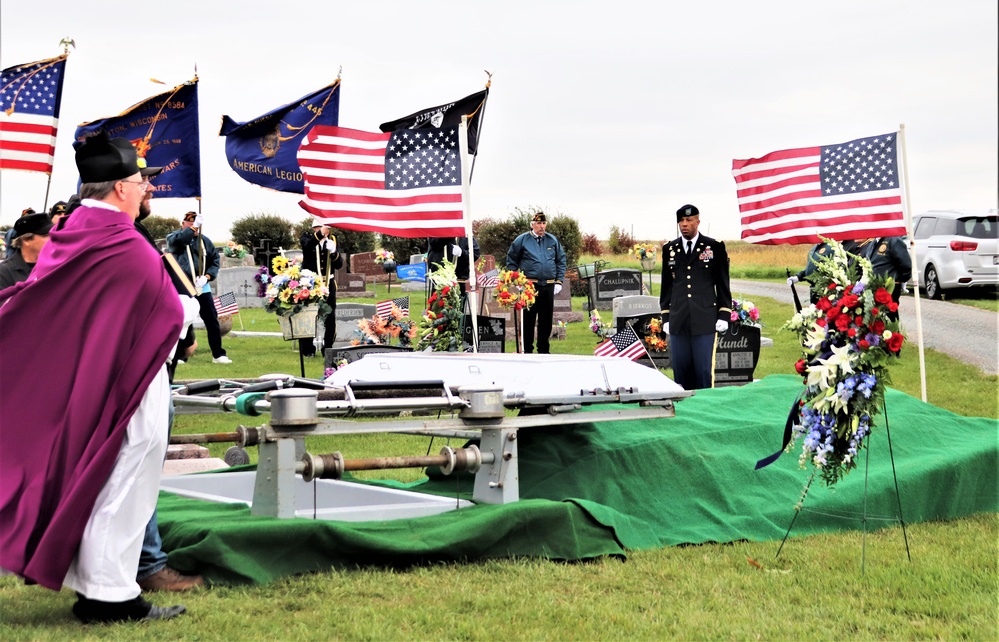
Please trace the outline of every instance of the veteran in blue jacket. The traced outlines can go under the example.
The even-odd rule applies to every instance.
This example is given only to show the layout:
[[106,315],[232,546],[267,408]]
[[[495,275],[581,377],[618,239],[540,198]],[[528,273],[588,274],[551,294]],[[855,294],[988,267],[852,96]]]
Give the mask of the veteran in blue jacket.
[[686,390],[713,388],[714,358],[717,334],[728,332],[732,304],[729,273],[729,261],[724,243],[699,234],[699,210],[690,204],[681,207],[676,214],[681,236],[663,246],[662,289],[660,299],[663,328],[669,335],[671,359],[675,381]]
[[555,236],[546,232],[547,218],[543,212],[537,212],[531,219],[531,231],[519,235],[510,246],[506,259],[506,270],[519,270],[533,283],[537,291],[535,304],[523,311],[524,335],[524,352],[529,353],[534,351],[535,322],[537,326],[537,350],[539,354],[549,354],[552,329],[555,297],[561,292],[566,268],[566,254],[561,244]]

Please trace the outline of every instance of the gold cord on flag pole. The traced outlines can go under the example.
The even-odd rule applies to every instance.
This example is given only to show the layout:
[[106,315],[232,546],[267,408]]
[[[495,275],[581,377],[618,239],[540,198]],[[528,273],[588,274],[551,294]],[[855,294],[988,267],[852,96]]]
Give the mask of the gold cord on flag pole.
[[[11,98],[11,104],[4,112],[9,116],[14,112],[17,99],[21,91],[28,84],[28,80],[39,73],[59,63],[65,61],[68,57],[68,53],[54,58],[40,61],[36,64],[42,65],[23,76],[18,76],[16,79],[20,84]],[[5,90],[13,84],[13,82],[5,86],[0,88]]]

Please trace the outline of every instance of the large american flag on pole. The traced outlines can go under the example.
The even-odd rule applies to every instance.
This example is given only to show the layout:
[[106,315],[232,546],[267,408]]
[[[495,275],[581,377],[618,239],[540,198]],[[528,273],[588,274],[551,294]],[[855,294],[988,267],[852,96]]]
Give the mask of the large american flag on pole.
[[897,131],[883,135],[863,138],[839,144],[776,151],[759,158],[733,161],[732,168],[735,179],[742,224],[741,238],[749,243],[768,244],[811,244],[819,242],[819,235],[841,241],[882,236],[902,236],[906,234],[897,148]]
[[383,319],[387,320],[391,317],[391,313],[393,305],[399,308],[402,313],[408,316],[409,312],[409,296],[405,296],[389,300],[381,301],[376,304],[376,315]]
[[630,359],[634,361],[640,358],[646,353],[645,348],[640,339],[630,325],[626,325],[622,330],[598,345],[594,351],[594,355],[598,356],[617,357],[621,357]]
[[299,148],[298,161],[304,175],[305,195],[299,206],[330,225],[349,230],[377,232],[406,238],[456,236],[464,236],[460,155],[457,127],[444,129],[400,130],[389,133],[372,133],[340,127],[316,125]]
[[52,170],[65,66],[67,55],[54,58],[10,67],[0,72],[0,170],[7,169],[42,172],[51,174]]

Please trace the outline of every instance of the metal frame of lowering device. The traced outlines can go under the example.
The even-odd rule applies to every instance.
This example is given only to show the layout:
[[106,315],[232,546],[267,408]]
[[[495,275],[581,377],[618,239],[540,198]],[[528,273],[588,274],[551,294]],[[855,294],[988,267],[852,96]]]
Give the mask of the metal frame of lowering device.
[[[367,380],[352,380],[332,385],[291,378],[246,386],[257,391],[213,397],[174,393],[176,406],[197,407],[254,416],[270,413],[270,421],[257,427],[239,426],[234,434],[180,436],[185,441],[235,441],[239,447],[258,446],[258,459],[251,514],[286,518],[295,516],[295,492],[303,480],[340,479],[344,471],[436,466],[446,475],[464,471],[474,473],[473,502],[505,505],[519,500],[518,430],[534,427],[675,416],[674,401],[692,395],[656,371],[623,359],[586,358],[554,360],[565,378],[582,364],[597,373],[601,385],[568,392],[565,386],[535,386],[529,393],[514,383],[500,383],[487,377],[454,375],[453,368],[427,368],[436,361],[413,361],[412,355],[371,355],[357,363],[368,362]],[[339,453],[315,454],[305,451],[305,436],[392,432],[478,439],[480,444],[459,448],[446,446],[436,455],[347,460]],[[419,372],[439,371],[446,377],[464,380],[455,385],[443,379],[414,381],[406,368],[392,367],[398,360]],[[653,373],[665,381],[648,386],[611,386],[611,379],[637,378],[648,384]],[[394,415],[430,411],[453,413],[451,418],[398,418]],[[490,365],[477,360],[458,362],[462,373],[467,369],[478,375]],[[189,384],[182,392],[204,392],[205,384]],[[578,413],[584,406],[616,405]],[[371,362],[387,360],[390,366],[379,368]],[[520,410],[518,416],[508,416],[507,410]],[[382,372],[382,376],[371,376],[370,369]],[[356,418],[374,415],[364,422]],[[283,389],[260,390],[264,386]]]

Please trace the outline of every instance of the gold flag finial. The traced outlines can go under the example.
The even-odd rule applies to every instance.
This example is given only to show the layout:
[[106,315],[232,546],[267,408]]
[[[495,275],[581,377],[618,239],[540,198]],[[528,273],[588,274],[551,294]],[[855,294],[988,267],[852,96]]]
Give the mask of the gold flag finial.
[[68,55],[68,50],[71,45],[75,50],[75,40],[67,36],[61,39],[59,43],[63,47],[64,55]]
[[485,86],[487,89],[490,88],[491,84],[492,73],[488,70],[484,70],[484,71],[487,75],[487,81]]

